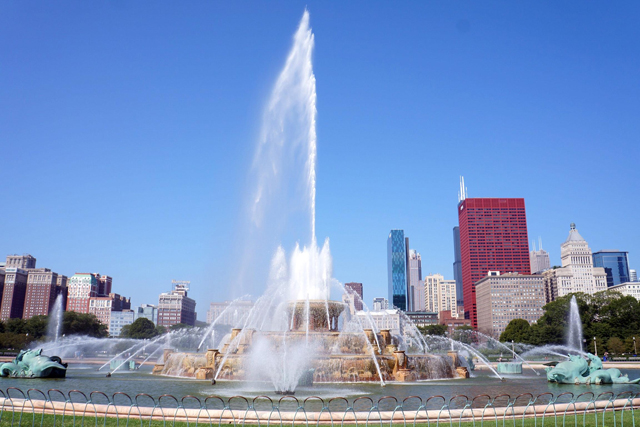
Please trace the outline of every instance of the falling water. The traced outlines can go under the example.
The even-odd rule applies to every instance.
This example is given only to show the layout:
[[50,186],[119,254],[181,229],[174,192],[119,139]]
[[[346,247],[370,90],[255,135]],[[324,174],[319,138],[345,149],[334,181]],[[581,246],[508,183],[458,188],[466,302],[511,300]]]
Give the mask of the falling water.
[[572,296],[570,303],[569,317],[568,320],[569,326],[566,339],[567,346],[577,350],[581,352],[583,351],[583,337],[582,322],[580,317],[578,305],[575,296]]
[[60,336],[62,325],[64,309],[63,304],[63,295],[59,294],[56,299],[52,310],[49,316],[49,321],[47,329],[47,341],[52,342],[57,342]]
[[[256,175],[256,187],[252,198],[251,217],[254,224],[258,227],[264,226],[266,211],[270,205],[280,204],[278,215],[282,215],[283,205],[296,205],[299,201],[297,195],[285,194],[285,199],[278,199],[278,194],[297,192],[301,190],[298,182],[304,182],[304,193],[308,206],[310,232],[308,237],[315,243],[316,159],[317,152],[316,119],[316,83],[313,67],[312,57],[314,45],[314,36],[309,25],[309,13],[305,10],[294,38],[293,46],[289,53],[285,64],[274,86],[264,112],[261,134],[253,163],[253,170]],[[300,164],[304,164],[303,176],[286,176],[286,171],[290,169],[297,175]],[[294,182],[282,182],[288,179]]]
[[206,330],[197,348],[197,352],[201,349],[206,339],[214,333],[215,333],[215,327],[218,322],[231,310],[236,307],[236,303],[247,299],[248,295],[243,296],[232,301],[225,308],[211,324]]

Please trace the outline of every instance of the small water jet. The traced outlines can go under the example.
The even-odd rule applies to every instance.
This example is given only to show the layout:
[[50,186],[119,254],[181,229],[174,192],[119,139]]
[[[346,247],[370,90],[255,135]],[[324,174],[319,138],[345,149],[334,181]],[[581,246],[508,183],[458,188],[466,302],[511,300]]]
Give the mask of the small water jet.
[[53,342],[57,342],[60,336],[62,327],[64,309],[63,304],[64,299],[62,294],[58,294],[54,303],[54,305],[49,316],[49,322],[47,328],[47,341]]

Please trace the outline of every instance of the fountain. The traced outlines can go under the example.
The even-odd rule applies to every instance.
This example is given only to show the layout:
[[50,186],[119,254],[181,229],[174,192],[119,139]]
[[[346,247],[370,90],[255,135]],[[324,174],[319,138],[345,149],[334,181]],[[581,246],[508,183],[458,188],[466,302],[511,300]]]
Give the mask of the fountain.
[[[258,180],[251,201],[251,226],[260,227],[272,217],[265,216],[266,206],[270,203],[280,209],[274,217],[285,217],[284,206],[298,205],[301,199],[306,201],[310,242],[306,247],[296,244],[288,262],[283,247],[278,247],[271,261],[267,290],[255,303],[249,314],[224,337],[218,347],[199,353],[165,351],[163,362],[155,366],[153,372],[158,374],[218,380],[270,381],[278,393],[290,394],[300,383],[371,381],[384,385],[386,381],[409,381],[466,376],[455,351],[440,355],[428,354],[426,343],[410,320],[405,319],[400,331],[377,330],[370,318],[366,321],[350,318],[343,303],[331,299],[331,292],[344,293],[344,288],[332,275],[332,262],[328,238],[322,246],[318,245],[315,234],[316,172],[316,86],[312,62],[314,37],[309,25],[309,13],[305,11],[294,38],[293,46],[275,84],[266,108],[261,135],[254,160],[254,170]],[[284,192],[288,200],[274,200],[279,192]],[[200,342],[200,346],[213,330],[213,325]],[[407,354],[408,349],[418,348],[418,354]],[[283,176],[284,172],[294,173],[291,177]],[[293,188],[281,190],[286,184]]]

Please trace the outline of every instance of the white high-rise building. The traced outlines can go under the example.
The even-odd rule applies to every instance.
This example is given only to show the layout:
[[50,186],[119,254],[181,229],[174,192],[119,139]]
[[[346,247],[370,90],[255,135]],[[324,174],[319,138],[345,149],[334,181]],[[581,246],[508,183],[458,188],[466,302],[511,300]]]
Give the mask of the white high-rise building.
[[421,255],[416,250],[410,249],[408,257],[409,271],[409,288],[412,294],[409,299],[410,303],[409,311],[424,311],[424,288],[422,280],[421,263]]
[[457,305],[456,280],[445,280],[441,274],[433,274],[425,277],[424,284],[424,302],[426,311],[439,313],[442,311],[451,311],[451,317],[457,317]]
[[604,268],[600,267],[593,267],[592,251],[585,240],[578,232],[573,222],[570,227],[570,232],[568,238],[561,246],[561,252],[562,268],[558,268],[553,270],[549,270],[544,273],[546,292],[550,295],[546,296],[548,300],[554,300],[558,297],[564,296],[571,293],[581,292],[589,294],[593,294],[607,289],[607,277]]
[[638,282],[638,279],[637,272],[635,269],[631,269],[629,270],[630,276],[630,281],[633,282]]

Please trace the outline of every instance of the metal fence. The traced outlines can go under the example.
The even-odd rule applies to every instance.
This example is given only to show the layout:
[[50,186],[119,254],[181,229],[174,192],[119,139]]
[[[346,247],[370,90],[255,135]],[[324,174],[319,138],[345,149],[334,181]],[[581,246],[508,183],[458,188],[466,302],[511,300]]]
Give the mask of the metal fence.
[[156,397],[143,393],[133,396],[120,392],[110,395],[97,391],[87,394],[76,389],[65,393],[54,388],[45,392],[37,389],[22,390],[11,386],[6,391],[0,390],[0,426],[157,426],[246,426],[250,425],[279,427],[296,425],[315,426],[371,425],[376,426],[411,426],[422,425],[438,427],[469,426],[521,427],[532,426],[628,426],[635,427],[635,408],[640,402],[638,391],[596,393],[589,391],[576,395],[570,392],[558,394],[546,393],[535,396],[529,393],[511,396],[505,394],[496,396],[482,395],[472,397],[457,395],[449,398],[442,396],[411,396],[400,399],[389,395],[376,399],[365,396],[349,399],[342,397],[326,399],[314,396],[301,399],[291,396],[283,396],[277,399],[261,396],[249,398],[241,396],[226,397],[214,396],[200,397],[188,395],[180,398],[167,394]]

